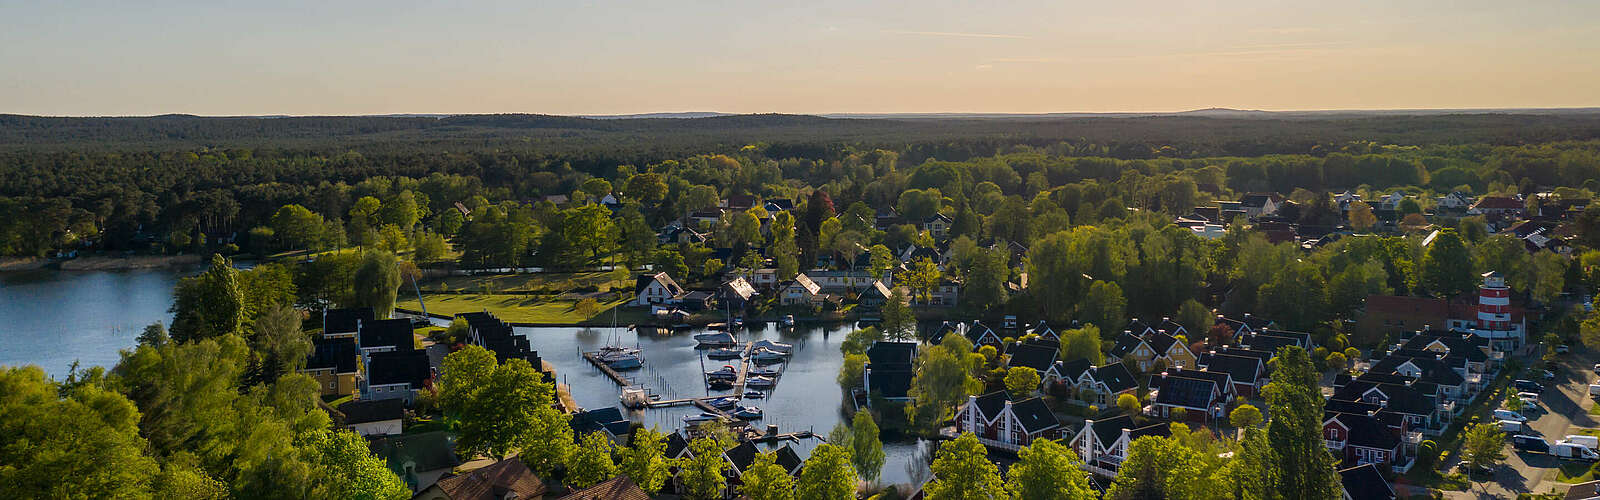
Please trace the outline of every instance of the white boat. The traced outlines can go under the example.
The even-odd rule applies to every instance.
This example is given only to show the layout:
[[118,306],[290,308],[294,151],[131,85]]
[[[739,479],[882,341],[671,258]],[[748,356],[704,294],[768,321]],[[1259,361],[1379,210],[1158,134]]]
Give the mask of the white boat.
[[685,416],[682,420],[686,423],[692,423],[705,422],[718,420],[722,417],[718,415],[710,413],[702,413],[698,415]]
[[693,336],[699,346],[706,347],[730,346],[735,344],[735,339],[730,333],[724,332],[709,332],[707,333],[697,334]]
[[714,379],[727,379],[731,380],[737,378],[737,371],[732,365],[724,365],[721,369],[705,372],[706,377]]
[[782,320],[782,324],[787,327],[791,327],[795,326],[795,319],[793,315],[785,315]]
[[737,418],[744,420],[753,420],[762,418],[763,412],[760,408],[752,406],[744,406],[746,407],[741,407],[736,411],[732,412],[732,415]]
[[726,410],[731,409],[736,407],[739,401],[738,397],[728,396],[706,400],[707,404],[715,408]]
[[773,364],[783,362],[786,358],[783,354],[768,350],[757,350],[751,355],[751,360],[759,364]]
[[753,347],[756,349],[764,349],[786,355],[793,353],[793,345],[791,344],[776,342],[764,339],[753,343]]
[[748,387],[755,388],[769,388],[775,386],[775,381],[773,378],[765,377],[758,377],[760,376],[747,379],[746,384]]
[[757,376],[766,377],[775,377],[779,374],[778,370],[770,368],[757,368],[749,370],[747,374],[753,377]]
[[619,371],[640,369],[642,366],[642,360],[635,356],[632,357],[622,358],[607,362],[607,366],[613,370]]
[[707,353],[707,358],[720,360],[735,359],[741,358],[743,354],[742,351],[736,349],[722,348],[714,349]]
[[748,390],[743,394],[743,398],[748,399],[765,399],[765,393],[757,390]]

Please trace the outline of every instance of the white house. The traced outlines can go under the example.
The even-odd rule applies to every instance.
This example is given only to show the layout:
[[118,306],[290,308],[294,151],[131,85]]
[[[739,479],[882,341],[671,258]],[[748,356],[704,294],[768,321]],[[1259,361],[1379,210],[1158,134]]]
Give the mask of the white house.
[[637,277],[635,290],[636,298],[633,305],[644,306],[655,304],[668,304],[675,303],[686,291],[664,271],[652,274],[642,274]]
[[780,305],[790,305],[809,304],[821,300],[821,287],[806,275],[802,273],[797,275],[794,280],[780,290]]
[[973,432],[985,446],[1015,451],[1039,438],[1058,439],[1064,435],[1065,430],[1041,398],[1032,398],[1017,402],[1012,402],[1005,391],[999,391],[981,396],[969,396],[968,401],[959,408],[956,420],[958,432]]
[[1136,426],[1131,416],[1121,415],[1113,418],[1096,420],[1092,419],[1085,420],[1084,427],[1068,442],[1083,461],[1081,467],[1090,472],[1107,478],[1114,477],[1122,462],[1127,458],[1128,446],[1135,439],[1145,436],[1166,436],[1170,434],[1169,424],[1165,422],[1157,422],[1141,427]]

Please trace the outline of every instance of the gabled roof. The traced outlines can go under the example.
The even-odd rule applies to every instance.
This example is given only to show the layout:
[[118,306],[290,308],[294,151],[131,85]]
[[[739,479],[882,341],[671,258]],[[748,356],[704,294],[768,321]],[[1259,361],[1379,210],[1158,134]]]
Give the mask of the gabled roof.
[[331,339],[321,338],[313,339],[313,349],[304,368],[308,370],[332,369],[337,373],[356,373],[358,369],[359,350],[355,339],[344,337]]
[[1470,207],[1473,209],[1500,209],[1504,210],[1511,209],[1524,209],[1524,203],[1514,198],[1502,196],[1485,196],[1479,199]]
[[1142,336],[1147,331],[1152,331],[1155,329],[1138,318],[1133,318],[1124,329],[1125,332],[1129,332],[1136,336]]
[[1097,439],[1100,443],[1109,445],[1120,438],[1123,429],[1132,429],[1136,427],[1131,416],[1127,415],[1120,415],[1112,418],[1099,420],[1095,420],[1090,424]]
[[1344,491],[1350,498],[1358,500],[1391,500],[1397,497],[1391,486],[1377,466],[1371,463],[1338,470]]
[[992,420],[1000,414],[1003,410],[1006,402],[1009,401],[1009,395],[1004,391],[997,391],[979,396],[974,399],[974,403],[985,421]]
[[1152,383],[1159,389],[1154,403],[1195,408],[1208,408],[1213,401],[1213,395],[1223,393],[1223,386],[1214,377],[1200,376],[1200,372],[1188,370],[1183,370],[1181,376],[1170,373],[1152,379]]
[[866,353],[869,365],[875,367],[903,366],[909,369],[919,344],[912,342],[906,342],[884,341],[880,340],[875,342],[867,348]]
[[803,461],[793,449],[790,445],[787,444],[775,451],[776,457],[775,463],[786,470],[791,475],[798,475],[803,465]]
[[1248,193],[1240,198],[1239,202],[1242,206],[1259,208],[1264,206],[1269,200],[1275,203],[1283,202],[1282,194],[1274,193]]
[[748,300],[757,294],[756,290],[750,282],[742,277],[736,277],[722,285],[721,289],[725,297],[730,296],[745,300]]
[[1331,419],[1336,420],[1349,431],[1347,441],[1349,445],[1386,450],[1392,450],[1398,447],[1400,443],[1399,439],[1377,418],[1363,414],[1341,413],[1330,413],[1325,415],[1325,420]]
[[324,334],[352,333],[357,331],[359,321],[372,321],[375,317],[374,309],[370,307],[351,308],[329,309],[324,310]]
[[998,338],[998,336],[991,328],[977,320],[975,320],[965,329],[964,333],[973,344],[975,348],[983,345],[982,339],[986,336],[992,336]]
[[1265,378],[1263,362],[1257,358],[1222,354],[1208,353],[1203,355],[1197,360],[1197,364],[1203,366],[1205,371],[1228,373],[1235,383],[1253,384],[1260,379]]
[[948,224],[953,222],[953,219],[949,216],[942,213],[937,213],[937,212],[923,219],[923,224],[931,223],[937,221],[941,221]]
[[616,436],[622,436],[628,433],[631,426],[631,421],[624,417],[620,409],[613,407],[608,407],[591,410],[587,410],[573,414],[569,423],[574,432],[574,438],[580,438],[585,434],[602,430],[607,430]]
[[426,351],[414,350],[412,351],[399,351],[377,352],[370,354],[367,373],[369,383],[375,385],[409,383],[412,389],[419,389],[431,376],[431,369]]
[[1046,343],[1018,343],[1011,348],[1008,366],[1013,367],[1021,366],[1031,368],[1041,372],[1047,371],[1054,362],[1058,351],[1057,347],[1051,346]]
[[1310,333],[1285,330],[1271,329],[1264,329],[1261,334],[1272,336],[1294,339],[1298,346],[1310,350],[1312,342]]
[[1386,411],[1424,416],[1431,415],[1437,412],[1436,397],[1431,393],[1425,393],[1413,386],[1383,383],[1375,383],[1364,381],[1358,379],[1337,390],[1331,399],[1344,400],[1360,400],[1371,390],[1375,389],[1387,397],[1387,403],[1383,405]]
[[1144,335],[1144,339],[1158,355],[1165,355],[1177,341],[1176,337],[1163,331],[1158,331]]
[[1113,347],[1110,351],[1110,355],[1115,358],[1121,358],[1131,353],[1142,343],[1144,343],[1143,339],[1127,332],[1118,335],[1115,343]]
[[1121,361],[1098,367],[1094,369],[1096,379],[1103,383],[1114,393],[1138,387],[1138,381],[1129,369]]
[[892,295],[892,291],[879,280],[875,280],[871,285],[860,293],[858,300],[874,299],[879,300],[888,300]]
[[724,454],[733,466],[736,475],[741,475],[754,463],[756,456],[760,453],[757,449],[753,442],[746,441],[724,452]]
[[344,415],[344,424],[349,425],[402,419],[404,415],[404,401],[399,399],[381,399],[377,400],[369,400],[349,401],[338,406],[337,410]]
[[887,368],[875,366],[868,366],[866,383],[871,390],[886,398],[903,398],[907,397],[914,375],[908,367],[903,369]]
[[798,286],[805,289],[808,294],[814,295],[820,293],[821,287],[818,285],[804,273],[801,273],[796,275],[796,276],[789,286]]
[[517,498],[526,499],[541,498],[545,492],[543,481],[532,473],[530,469],[518,458],[502,460],[493,464],[459,475],[439,479],[436,484],[450,500],[500,500],[506,498],[508,493],[515,493]]
[[666,438],[666,447],[664,451],[664,456],[670,458],[675,458],[682,454],[688,453],[688,444],[685,438],[680,434],[676,432],[671,432]]
[[407,351],[414,349],[413,331],[410,320],[401,318],[384,320],[362,321],[358,336],[361,347],[366,348],[393,347],[397,350]]
[[1188,332],[1187,328],[1168,317],[1164,317],[1160,323],[1155,326],[1158,331],[1165,331],[1176,336],[1180,331],[1184,332]]
[[559,500],[648,500],[652,497],[634,483],[626,476],[619,476],[585,489],[573,492],[558,499]]
[[665,271],[652,274],[641,274],[636,279],[635,295],[642,293],[651,283],[658,282],[664,286],[673,297],[684,293],[684,289],[669,275]]
[[1277,353],[1282,347],[1293,346],[1299,345],[1299,339],[1283,336],[1260,334],[1248,334],[1240,337],[1240,343],[1252,349]]
[[1079,358],[1073,360],[1056,362],[1057,373],[1063,377],[1070,380],[1075,380],[1081,376],[1084,372],[1088,371],[1094,367],[1087,358]]
[[1034,434],[1060,426],[1059,422],[1042,398],[1035,397],[1012,403],[1012,413],[1027,434]]

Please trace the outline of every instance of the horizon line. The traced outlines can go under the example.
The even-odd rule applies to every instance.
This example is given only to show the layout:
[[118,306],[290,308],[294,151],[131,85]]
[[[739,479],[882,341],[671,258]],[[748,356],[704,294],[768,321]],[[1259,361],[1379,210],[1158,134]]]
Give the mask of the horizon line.
[[654,111],[627,113],[579,113],[573,114],[520,111],[445,113],[409,112],[347,114],[196,114],[177,112],[168,113],[123,115],[35,114],[0,112],[0,116],[16,116],[42,118],[153,118],[175,116],[202,118],[379,118],[487,116],[502,115],[526,115],[594,119],[607,119],[669,117],[673,115],[704,115],[699,117],[775,115],[810,116],[823,118],[856,116],[863,117],[922,116],[928,117],[997,116],[1026,117],[1049,117],[1054,115],[1107,116],[1199,114],[1208,113],[1288,114],[1305,113],[1445,113],[1452,112],[1475,113],[1493,113],[1534,111],[1547,112],[1567,112],[1600,111],[1600,105],[1578,106],[1393,108],[1323,108],[1301,109],[1265,109],[1212,107],[1162,111],[1049,111],[1027,112],[1001,111],[850,111],[824,112],[783,112],[779,111],[729,112],[708,110],[670,111]]

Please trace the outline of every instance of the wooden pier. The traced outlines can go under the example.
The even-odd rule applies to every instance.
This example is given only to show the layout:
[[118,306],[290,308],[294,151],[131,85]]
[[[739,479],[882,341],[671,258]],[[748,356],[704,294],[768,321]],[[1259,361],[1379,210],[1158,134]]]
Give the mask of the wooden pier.
[[582,353],[583,358],[587,360],[593,365],[604,373],[616,383],[621,386],[625,387],[635,385],[634,381],[618,372],[610,367],[600,359],[597,353]]

